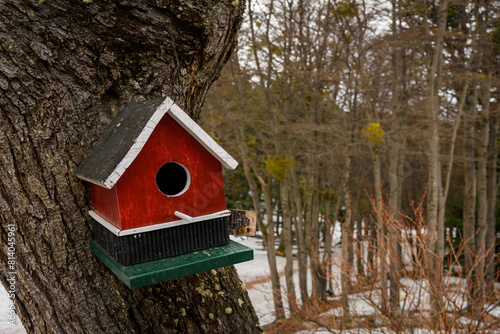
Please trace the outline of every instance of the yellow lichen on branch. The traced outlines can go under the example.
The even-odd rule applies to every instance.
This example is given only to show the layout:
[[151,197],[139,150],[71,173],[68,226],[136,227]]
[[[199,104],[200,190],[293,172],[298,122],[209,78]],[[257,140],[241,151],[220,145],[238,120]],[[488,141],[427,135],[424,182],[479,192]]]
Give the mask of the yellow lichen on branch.
[[377,146],[378,146],[384,142],[384,136],[385,134],[379,123],[374,123],[372,122],[362,128],[362,132],[363,136],[367,138],[372,145]]
[[268,157],[265,161],[265,168],[268,173],[277,180],[280,181],[284,180],[288,174],[290,169],[294,166],[296,162],[294,158],[289,156],[285,154],[276,154]]

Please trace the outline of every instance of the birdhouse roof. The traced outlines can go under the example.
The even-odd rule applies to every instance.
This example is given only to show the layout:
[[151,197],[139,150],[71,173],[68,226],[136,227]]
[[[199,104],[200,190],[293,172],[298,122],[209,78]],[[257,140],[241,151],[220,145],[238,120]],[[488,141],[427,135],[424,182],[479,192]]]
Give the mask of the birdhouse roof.
[[196,123],[169,98],[165,97],[157,99],[131,103],[118,113],[104,131],[93,147],[75,171],[75,175],[79,178],[106,188],[111,189],[138,155],[159,122],[166,113],[192,136],[226,168],[233,169],[238,165],[237,161],[233,158],[219,145]]

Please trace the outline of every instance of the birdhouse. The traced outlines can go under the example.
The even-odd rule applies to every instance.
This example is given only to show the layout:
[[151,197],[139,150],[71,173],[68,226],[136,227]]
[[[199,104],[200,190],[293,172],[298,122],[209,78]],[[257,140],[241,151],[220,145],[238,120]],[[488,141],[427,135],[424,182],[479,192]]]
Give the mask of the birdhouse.
[[[93,209],[89,212],[93,223],[94,241],[90,242],[92,251],[119,277],[131,287],[142,286],[252,259],[253,251],[229,240],[230,211],[226,209],[222,173],[223,168],[234,169],[238,163],[168,97],[152,100],[131,103],[118,113],[75,171],[76,176],[89,182]],[[135,275],[141,278],[133,283]]]

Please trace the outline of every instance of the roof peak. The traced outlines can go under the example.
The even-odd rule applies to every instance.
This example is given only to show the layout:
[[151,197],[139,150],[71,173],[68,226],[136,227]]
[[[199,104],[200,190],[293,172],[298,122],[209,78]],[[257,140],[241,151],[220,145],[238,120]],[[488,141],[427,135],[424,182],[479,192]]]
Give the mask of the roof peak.
[[84,159],[73,173],[79,178],[109,189],[113,187],[138,155],[160,121],[166,114],[174,120],[220,162],[225,168],[232,169],[236,168],[238,162],[218,144],[192,119],[168,97],[129,103],[120,111],[105,129],[100,137]]

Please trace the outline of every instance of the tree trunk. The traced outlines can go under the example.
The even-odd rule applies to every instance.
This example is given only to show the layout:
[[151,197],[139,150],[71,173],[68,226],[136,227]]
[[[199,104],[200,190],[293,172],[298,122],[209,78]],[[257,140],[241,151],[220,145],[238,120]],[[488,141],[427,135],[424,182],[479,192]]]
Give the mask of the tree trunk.
[[341,223],[341,253],[342,257],[341,262],[341,281],[342,299],[343,317],[350,317],[350,311],[348,299],[350,293],[351,287],[350,274],[351,270],[349,261],[348,238],[350,233],[349,229],[351,218],[351,198],[349,186],[351,169],[351,157],[348,152],[345,163],[343,179],[343,191],[346,210],[344,222]]
[[[331,278],[332,270],[331,272],[332,254],[332,243],[333,229],[335,226],[336,214],[332,214],[332,197],[330,194],[325,201],[325,210],[324,233],[324,253],[322,262],[322,266],[325,270],[326,275],[324,279],[326,280],[325,284],[331,282]],[[325,285],[325,292],[328,287]],[[335,219],[332,217],[335,216]]]
[[[401,232],[404,227],[401,215],[401,202],[404,174],[404,165],[406,154],[406,145],[407,139],[405,130],[407,123],[407,95],[405,47],[398,43],[394,48],[391,55],[393,76],[392,93],[392,108],[394,112],[395,118],[396,133],[391,144],[392,148],[388,170],[390,190],[389,205],[388,209],[391,218],[394,218],[394,224],[390,224],[389,232],[390,238],[389,244],[390,252],[389,276],[390,280],[390,293],[391,309],[393,312],[399,307],[400,299],[400,279],[402,266],[401,243]],[[400,34],[403,30],[401,26],[402,8],[402,0],[392,0],[392,32],[395,40],[401,40]]]
[[[487,254],[486,243],[486,236],[488,225],[488,174],[487,170],[488,164],[488,146],[490,138],[489,132],[490,130],[490,122],[489,108],[491,93],[491,78],[488,72],[482,83],[482,94],[483,102],[482,109],[479,115],[480,131],[478,153],[477,187],[478,207],[477,243],[478,249],[477,255],[478,261],[478,265],[476,279],[476,286],[478,287],[476,304],[477,314],[481,314],[483,310],[484,298],[484,279],[486,258]],[[486,33],[485,28],[483,33]],[[486,52],[482,54],[487,55]],[[489,64],[482,64],[487,66]]]
[[[437,27],[433,33],[435,34],[435,41],[434,45],[429,45],[428,77],[426,91],[426,110],[430,123],[429,128],[430,132],[428,138],[428,165],[429,175],[428,198],[427,229],[427,267],[429,275],[429,284],[435,288],[430,297],[433,316],[438,322],[438,326],[442,327],[443,297],[439,288],[441,286],[442,272],[442,258],[443,250],[441,249],[443,236],[440,232],[444,223],[443,217],[439,216],[439,205],[443,205],[441,193],[441,173],[439,157],[439,143],[438,126],[439,104],[439,90],[441,85],[442,75],[441,71],[442,61],[442,54],[447,18],[448,0],[441,0],[439,3],[439,11]],[[426,34],[431,34],[427,30]]]
[[267,252],[268,262],[270,266],[274,306],[275,306],[275,313],[276,319],[281,319],[285,317],[281,292],[281,287],[279,273],[277,269],[276,257],[275,234],[275,229],[273,213],[272,192],[270,182],[265,182],[260,178],[259,178],[264,196],[267,220]]
[[389,226],[388,233],[389,239],[388,246],[390,250],[389,255],[390,260],[389,267],[390,291],[390,302],[391,312],[395,312],[399,306],[400,300],[400,279],[402,266],[401,245],[401,237],[402,229],[404,228],[399,205],[401,198],[401,191],[399,178],[403,176],[399,174],[402,170],[402,166],[404,158],[405,152],[404,153],[406,138],[403,134],[396,137],[400,140],[393,142],[394,149],[390,159],[389,175],[390,193],[389,208],[388,208],[390,217],[392,220]]
[[[318,161],[312,153],[309,158],[311,169],[309,176],[308,175],[311,190],[309,194],[310,198],[310,215],[309,219],[310,223],[310,234],[308,239],[310,247],[310,262],[313,291],[313,297],[317,299],[324,299],[325,297],[326,287],[324,279],[326,277],[325,270],[320,259],[320,246],[319,223],[319,201],[316,189],[318,189],[318,181],[319,165]],[[313,145],[312,152],[316,151],[315,143]]]
[[495,280],[497,275],[496,270],[496,251],[495,247],[496,241],[496,222],[495,209],[497,201],[498,191],[497,161],[498,149],[498,143],[497,139],[499,134],[499,119],[498,110],[490,116],[490,140],[491,144],[489,161],[490,181],[488,185],[488,218],[487,223],[486,246],[487,251],[486,264],[486,286],[489,292],[493,292]]
[[379,281],[381,285],[381,307],[384,312],[387,308],[388,296],[387,291],[388,287],[387,272],[387,233],[385,224],[382,218],[383,203],[382,202],[382,191],[381,170],[379,152],[378,154],[377,148],[372,148],[372,158],[374,166],[374,184],[376,213],[375,213],[377,225],[378,248],[377,250],[379,257],[379,267],[377,271],[379,276]]
[[286,260],[285,269],[285,279],[287,290],[287,294],[290,310],[294,314],[297,310],[295,287],[293,279],[293,254],[292,231],[292,219],[290,209],[290,197],[288,181],[288,176],[285,179],[280,181],[281,204],[283,213],[283,227],[282,238],[284,246]]
[[334,288],[333,290],[334,285],[333,282],[334,278],[333,267],[333,254],[332,247],[333,237],[338,219],[338,215],[342,201],[343,189],[343,185],[341,183],[337,193],[335,206],[333,210],[333,214],[327,216],[327,217],[331,216],[331,220],[326,227],[328,238],[325,235],[325,256],[323,264],[324,268],[326,269],[328,285],[329,285],[328,289],[333,295]]
[[477,252],[478,263],[478,267],[476,280],[478,289],[477,294],[476,309],[479,316],[483,311],[485,293],[484,295],[485,280],[484,280],[487,251],[486,246],[486,237],[488,225],[488,170],[487,172],[489,154],[488,153],[488,148],[490,137],[489,133],[490,129],[490,118],[491,78],[490,72],[491,62],[491,44],[487,35],[487,26],[489,7],[489,0],[484,1],[480,1],[480,5],[484,6],[485,10],[477,16],[478,25],[479,41],[478,50],[481,55],[481,64],[483,76],[480,81],[481,90],[482,106],[479,116],[480,131],[478,151],[477,193],[478,201],[478,215],[477,236],[478,254]]
[[468,294],[469,301],[472,296],[474,284],[474,280],[472,272],[474,266],[476,249],[475,236],[475,217],[476,195],[476,182],[475,151],[475,104],[474,102],[477,97],[477,90],[475,87],[471,99],[472,103],[468,104],[466,110],[467,116],[464,125],[465,129],[464,148],[464,194],[463,217],[463,230],[464,256],[465,273],[467,274],[467,279]]
[[357,210],[356,229],[356,260],[357,274],[361,277],[365,276],[364,265],[365,262],[364,257],[364,248],[363,241],[364,243],[364,238],[362,234],[363,226],[363,213],[361,208]]
[[8,225],[15,225],[15,270],[7,270],[6,256],[0,257],[0,279],[5,286],[10,272],[15,271],[16,310],[28,333],[169,333],[173,332],[200,333],[259,332],[256,315],[234,268],[228,267],[147,287],[130,290],[93,256],[88,245],[92,237],[90,218],[87,213],[91,204],[87,186],[72,175],[73,171],[117,111],[128,102],[167,95],[192,116],[197,119],[207,91],[231,53],[244,8],[243,1],[206,2],[190,1],[161,3],[152,1],[31,1],[14,0],[0,3],[0,104],[1,108],[0,129],[0,211],[2,243],[6,244]]
[[478,314],[482,314],[484,291],[484,276],[486,253],[486,243],[487,221],[488,205],[487,182],[487,171],[488,153],[487,151],[489,139],[489,115],[482,113],[487,112],[487,108],[483,106],[480,119],[481,132],[479,140],[478,155],[477,189],[478,205],[477,243],[477,267],[475,280],[475,284],[477,288],[476,297],[477,295],[475,306]]
[[298,258],[299,280],[299,287],[301,295],[301,300],[304,304],[308,298],[307,276],[308,252],[308,248],[306,245],[304,222],[304,218],[302,206],[302,200],[300,194],[295,168],[292,168],[291,176],[293,189],[292,194],[297,220],[296,229],[298,248]]
[[376,224],[375,224],[370,219],[369,226],[369,237],[368,260],[368,265],[369,269],[368,272],[370,279],[377,277],[378,272],[377,271],[377,240],[378,240]]
[[[240,151],[244,169],[245,176],[249,185],[250,190],[252,194],[252,199],[254,208],[259,214],[257,218],[258,227],[259,227],[263,235],[263,241],[264,245],[267,250],[267,258],[270,270],[271,282],[276,319],[280,319],[284,317],[284,312],[281,291],[281,286],[279,280],[279,273],[277,268],[275,244],[274,223],[268,219],[268,224],[266,227],[264,224],[260,214],[260,193],[258,192],[257,185],[253,177],[251,170],[251,165],[252,165],[248,151],[242,138],[238,146]],[[266,210],[266,214],[269,218],[269,212],[272,212],[272,202],[270,189],[268,192],[267,184],[260,178],[259,179],[262,187],[265,200]]]
[[388,275],[390,296],[389,295],[391,314],[396,315],[400,302],[400,282],[402,266],[401,244],[402,222],[399,218],[399,213],[391,214],[391,219],[389,222],[388,235],[389,261],[389,271]]
[[355,266],[354,259],[355,261],[354,242],[354,229],[356,214],[356,198],[352,199],[352,194],[350,194],[351,198],[350,203],[351,206],[349,210],[349,221],[347,237],[348,244],[347,244],[349,268],[350,272],[349,273],[351,285],[354,281],[353,279],[356,275],[355,270]]

